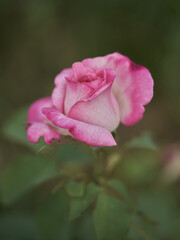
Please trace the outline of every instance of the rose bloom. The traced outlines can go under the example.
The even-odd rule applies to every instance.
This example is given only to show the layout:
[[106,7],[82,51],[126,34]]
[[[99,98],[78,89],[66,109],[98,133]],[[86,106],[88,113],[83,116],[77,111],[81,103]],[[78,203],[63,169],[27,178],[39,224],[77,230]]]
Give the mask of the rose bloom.
[[150,73],[145,67],[135,64],[128,58],[118,53],[114,53],[103,57],[90,58],[86,59],[81,62],[75,62],[72,67],[64,70],[57,75],[55,79],[55,87],[52,93],[52,96],[38,100],[30,106],[28,113],[28,121],[27,136],[29,141],[37,143],[40,137],[44,137],[44,141],[49,145],[54,138],[60,141],[61,135],[69,135],[80,141],[90,145],[99,146],[112,146],[116,144],[111,132],[115,131],[121,122],[126,125],[132,125],[138,122],[143,116],[145,110],[143,106],[151,101],[153,94],[153,80]]

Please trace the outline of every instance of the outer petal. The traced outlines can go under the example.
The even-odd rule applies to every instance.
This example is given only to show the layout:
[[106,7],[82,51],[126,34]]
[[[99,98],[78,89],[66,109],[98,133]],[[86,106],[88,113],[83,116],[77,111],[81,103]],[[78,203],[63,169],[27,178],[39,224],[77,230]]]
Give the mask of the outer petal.
[[111,86],[113,82],[110,82],[105,86],[88,99],[81,100],[74,104],[70,111],[68,116],[71,118],[84,122],[95,125],[103,127],[111,131],[115,130],[118,126],[120,122],[120,114],[118,104],[111,91]]
[[48,98],[43,98],[38,100],[31,105],[28,112],[28,122],[30,125],[27,129],[27,136],[29,141],[32,142],[36,143],[38,142],[40,137],[44,137],[44,141],[48,144],[50,144],[54,138],[58,140],[60,140],[60,134],[57,132],[47,123],[47,119],[42,112],[42,109],[45,107],[52,107],[52,105],[51,98],[47,97]]
[[43,98],[38,100],[31,105],[28,111],[28,121],[29,123],[36,122],[41,122],[45,120],[46,120],[46,118],[42,113],[42,108],[47,107],[52,107],[52,105],[51,98],[49,97],[45,98]]
[[145,67],[138,65],[134,63],[128,58],[119,54],[120,53],[115,53],[108,56],[107,65],[115,70],[117,75],[114,82],[112,89],[115,96],[119,104],[121,115],[121,122],[127,125],[132,125],[138,122],[143,116],[145,110],[143,106],[149,103],[152,98],[153,94],[153,80],[151,75]]
[[118,102],[120,110],[121,116],[121,122],[127,125],[132,125],[139,121],[143,116],[145,110],[143,106],[147,104],[151,101],[153,94],[153,80],[151,75],[149,71],[144,67],[138,65],[134,63],[128,58],[118,53],[114,53],[103,57],[89,58],[84,60],[83,62],[85,66],[93,68],[94,70],[98,70],[100,68],[112,68],[116,73],[116,77],[112,89],[115,96]]
[[66,78],[69,77],[72,71],[72,69],[70,68],[64,70],[56,76],[55,80],[55,84],[56,86],[53,91],[52,94],[52,102],[55,107],[61,112],[63,113],[64,111],[64,102],[66,91],[66,86],[67,82]]
[[48,144],[50,144],[51,143],[53,139],[58,139],[56,140],[60,141],[60,134],[53,130],[50,125],[49,125],[45,123],[36,122],[38,123],[34,123],[28,127],[27,132],[27,136],[29,141],[32,142],[36,143],[38,142],[40,137],[44,137],[44,141]]
[[68,129],[71,134],[78,140],[86,143],[90,145],[99,146],[111,146],[116,145],[116,143],[113,137],[109,131],[104,128],[90,124],[84,123],[67,117],[63,114],[53,108],[44,108],[42,111],[45,115],[49,121],[50,121],[55,125],[61,128],[63,128]]

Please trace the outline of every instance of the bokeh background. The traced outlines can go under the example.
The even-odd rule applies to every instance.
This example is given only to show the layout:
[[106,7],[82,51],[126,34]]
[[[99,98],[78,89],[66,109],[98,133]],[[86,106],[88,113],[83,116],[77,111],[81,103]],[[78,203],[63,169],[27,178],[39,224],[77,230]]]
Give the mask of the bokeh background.
[[[71,66],[73,62],[82,60],[88,57],[102,56],[116,51],[128,56],[133,61],[148,68],[153,76],[155,84],[153,101],[147,106],[143,119],[137,125],[130,127],[119,126],[118,140],[120,145],[145,130],[151,132],[163,151],[172,147],[179,151],[180,131],[180,0],[89,0],[37,0],[26,1],[0,0],[0,114],[1,130],[10,117],[19,109],[30,104],[37,99],[51,94],[54,84],[54,77],[63,69]],[[29,152],[26,148],[8,139],[1,131],[0,138],[0,165],[2,169],[10,161],[23,153]]]

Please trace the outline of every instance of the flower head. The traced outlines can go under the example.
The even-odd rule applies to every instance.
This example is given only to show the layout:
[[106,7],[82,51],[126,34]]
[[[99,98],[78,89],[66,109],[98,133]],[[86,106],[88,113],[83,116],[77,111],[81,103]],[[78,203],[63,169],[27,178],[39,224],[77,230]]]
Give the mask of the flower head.
[[121,122],[126,125],[132,125],[136,123],[143,117],[144,107],[152,99],[153,93],[153,80],[150,73],[145,67],[135,64],[128,58],[118,53],[114,53],[103,57],[89,58],[82,61],[74,63],[71,68],[65,69],[56,76],[55,81],[55,86],[51,97],[38,100],[29,108],[28,118],[29,126],[27,130],[27,135],[30,142],[37,142],[42,135],[46,143],[51,143],[54,137],[59,140],[61,135],[69,135],[77,139],[90,145],[101,146],[111,146],[116,144],[111,132],[115,130]]

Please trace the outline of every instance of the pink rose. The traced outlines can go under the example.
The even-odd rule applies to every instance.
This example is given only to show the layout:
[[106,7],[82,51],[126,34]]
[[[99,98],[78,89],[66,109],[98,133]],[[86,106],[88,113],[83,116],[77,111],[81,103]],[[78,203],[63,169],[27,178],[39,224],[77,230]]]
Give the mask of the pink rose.
[[128,58],[118,53],[114,53],[106,56],[86,59],[81,62],[74,63],[71,68],[65,69],[56,76],[55,81],[55,86],[51,97],[41,99],[32,104],[28,113],[28,121],[29,125],[27,129],[27,136],[30,142],[38,143],[40,137],[44,136],[44,141],[49,144],[55,138],[59,140],[61,135],[69,135],[80,141],[84,142],[90,145],[99,146],[110,146],[117,145],[111,133],[116,129],[121,122],[126,125],[132,125],[138,122],[143,116],[145,110],[143,106],[151,101],[153,94],[153,80],[148,70],[144,67],[134,63]]

